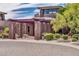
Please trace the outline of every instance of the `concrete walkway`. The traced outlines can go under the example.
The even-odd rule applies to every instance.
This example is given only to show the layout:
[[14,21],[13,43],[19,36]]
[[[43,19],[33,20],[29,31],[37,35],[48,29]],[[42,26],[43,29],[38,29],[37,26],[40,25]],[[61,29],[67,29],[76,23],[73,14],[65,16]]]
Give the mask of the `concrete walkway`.
[[55,41],[49,41],[35,40],[24,40],[18,39],[20,40],[16,40],[6,39],[8,40],[3,39],[5,40],[0,40],[0,55],[3,56],[79,56],[79,47],[75,45],[71,45],[71,43],[58,43]]

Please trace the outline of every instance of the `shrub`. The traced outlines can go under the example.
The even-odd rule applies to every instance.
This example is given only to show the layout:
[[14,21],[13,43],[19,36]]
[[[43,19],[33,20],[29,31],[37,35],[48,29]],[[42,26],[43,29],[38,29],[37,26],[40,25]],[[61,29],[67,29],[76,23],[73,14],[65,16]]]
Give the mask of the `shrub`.
[[7,27],[5,27],[3,31],[7,33],[9,32],[9,28]]
[[54,34],[54,39],[58,39],[62,36],[60,34]]
[[4,32],[2,33],[3,37],[4,38],[8,38],[9,34],[9,33]]
[[6,26],[5,26],[2,33],[3,38],[8,38],[9,34],[9,28]]
[[72,38],[72,42],[75,42],[79,39],[74,38]]
[[54,38],[52,33],[45,33],[44,36],[47,41],[52,40]]
[[72,37],[72,42],[76,42],[78,39],[79,34],[78,36],[78,34],[74,34]]
[[0,38],[2,38],[2,33],[0,33]]
[[78,41],[78,34],[74,34],[72,37],[72,38],[76,38]]
[[68,35],[62,35],[62,37],[64,40],[68,40]]

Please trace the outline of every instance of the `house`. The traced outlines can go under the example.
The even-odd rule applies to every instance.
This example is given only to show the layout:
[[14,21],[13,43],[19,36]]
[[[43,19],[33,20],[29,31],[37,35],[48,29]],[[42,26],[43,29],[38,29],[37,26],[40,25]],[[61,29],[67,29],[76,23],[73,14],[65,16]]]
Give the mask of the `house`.
[[32,19],[12,19],[8,20],[9,24],[9,30],[10,28],[9,35],[10,40],[11,39],[15,39],[16,38],[16,34],[19,35],[20,38],[22,38],[24,34],[28,34],[28,35],[36,37],[34,38],[37,39],[37,40],[42,38],[42,34],[46,32],[51,32],[52,30],[50,23],[50,22],[52,19],[53,18],[57,17],[56,16],[56,14],[55,13],[59,11],[60,8],[63,8],[60,6],[47,6],[45,7],[38,7],[39,10],[40,8],[40,13],[35,15]]
[[3,30],[3,26],[4,26],[6,22],[4,21],[5,19],[5,14],[7,14],[7,13],[0,11],[0,32],[4,31]]
[[2,12],[0,10],[0,19],[1,21],[5,20],[5,14],[6,14],[8,13]]
[[35,17],[48,17],[55,18],[56,14],[57,11],[58,13],[59,9],[63,8],[60,6],[46,6],[44,7],[38,7],[38,8],[40,11],[40,13],[36,14]]

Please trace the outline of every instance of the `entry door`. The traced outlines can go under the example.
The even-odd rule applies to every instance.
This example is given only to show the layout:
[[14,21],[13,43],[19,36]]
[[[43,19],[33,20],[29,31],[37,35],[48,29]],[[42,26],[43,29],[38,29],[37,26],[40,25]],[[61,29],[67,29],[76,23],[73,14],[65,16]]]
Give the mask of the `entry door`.
[[28,24],[27,29],[27,31],[28,35],[33,36],[34,34],[34,25],[32,24]]

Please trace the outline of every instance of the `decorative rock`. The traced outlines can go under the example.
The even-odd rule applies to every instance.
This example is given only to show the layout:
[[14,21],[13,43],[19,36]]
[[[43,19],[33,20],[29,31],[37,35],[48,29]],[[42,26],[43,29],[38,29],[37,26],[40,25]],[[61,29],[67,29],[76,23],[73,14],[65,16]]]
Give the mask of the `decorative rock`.
[[28,38],[28,34],[23,34],[23,38]]

